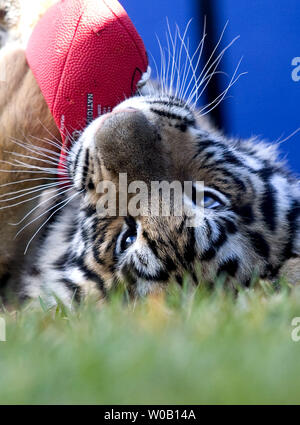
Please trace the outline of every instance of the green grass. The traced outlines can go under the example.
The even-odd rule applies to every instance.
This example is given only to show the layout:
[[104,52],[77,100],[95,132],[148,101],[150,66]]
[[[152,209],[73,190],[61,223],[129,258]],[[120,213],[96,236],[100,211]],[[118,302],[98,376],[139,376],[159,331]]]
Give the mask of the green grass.
[[155,297],[132,304],[124,302],[121,294],[115,294],[110,302],[98,309],[89,302],[73,312],[67,312],[60,308],[46,312],[44,307],[26,308],[16,313],[2,313],[7,322],[7,342],[0,344],[0,403],[130,403],[134,404],[163,403],[300,403],[300,342],[293,342],[291,338],[291,319],[300,315],[300,288],[291,289],[285,285],[278,291],[274,291],[269,284],[261,282],[253,290],[239,290],[237,297],[219,285],[214,291],[210,291],[204,286],[195,291],[187,285],[183,291],[171,285],[166,297]]

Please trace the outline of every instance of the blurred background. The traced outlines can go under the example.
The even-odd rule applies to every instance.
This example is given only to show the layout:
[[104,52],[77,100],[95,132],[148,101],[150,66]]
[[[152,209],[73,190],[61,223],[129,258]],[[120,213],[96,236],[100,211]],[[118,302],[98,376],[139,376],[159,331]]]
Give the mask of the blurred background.
[[190,52],[194,52],[202,38],[205,16],[207,37],[204,44],[201,61],[196,72],[200,82],[203,67],[210,57],[228,21],[223,37],[210,63],[210,65],[222,50],[237,36],[240,37],[226,50],[218,69],[223,72],[215,75],[210,81],[197,103],[200,107],[212,103],[226,89],[241,58],[243,58],[236,75],[245,72],[228,91],[223,101],[210,112],[216,125],[224,130],[227,135],[245,138],[256,135],[271,142],[284,140],[279,147],[283,158],[287,159],[292,170],[300,173],[300,132],[285,140],[300,127],[300,26],[300,0],[281,1],[267,0],[238,0],[152,0],[148,2],[142,2],[135,0],[120,0],[143,39],[149,54],[150,65],[155,68],[154,59],[160,69],[161,54],[157,36],[165,50],[168,46],[166,35],[168,18],[174,42],[177,22],[182,36],[188,22],[192,18],[185,42]]

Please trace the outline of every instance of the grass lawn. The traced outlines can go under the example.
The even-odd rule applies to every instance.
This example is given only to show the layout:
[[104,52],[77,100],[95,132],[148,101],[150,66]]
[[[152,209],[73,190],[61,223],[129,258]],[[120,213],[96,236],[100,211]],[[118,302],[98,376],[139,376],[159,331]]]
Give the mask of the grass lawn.
[[220,282],[213,292],[203,285],[195,290],[186,285],[183,290],[171,285],[166,296],[159,296],[133,303],[124,302],[124,295],[115,294],[110,302],[98,309],[90,302],[69,313],[60,307],[47,312],[42,302],[40,307],[27,307],[17,313],[1,313],[7,324],[7,342],[0,342],[0,403],[104,403],[130,403],[134,404],[179,403],[300,403],[300,342],[292,342],[292,317],[300,316],[300,288],[290,288],[284,284],[275,292],[267,282],[259,282],[250,290],[239,290],[237,296],[223,290]]

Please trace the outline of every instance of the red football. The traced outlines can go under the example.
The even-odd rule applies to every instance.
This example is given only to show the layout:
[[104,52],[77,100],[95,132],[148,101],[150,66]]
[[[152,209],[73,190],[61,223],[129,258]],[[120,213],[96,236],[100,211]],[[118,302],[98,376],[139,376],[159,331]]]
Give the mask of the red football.
[[136,92],[138,82],[146,71],[148,63],[144,45],[134,26],[123,8],[117,0],[61,0],[51,7],[37,25],[29,41],[26,54],[29,65],[37,80],[57,125],[61,132],[64,145],[68,144],[69,136],[76,131],[81,130],[95,118],[111,109],[123,100]]

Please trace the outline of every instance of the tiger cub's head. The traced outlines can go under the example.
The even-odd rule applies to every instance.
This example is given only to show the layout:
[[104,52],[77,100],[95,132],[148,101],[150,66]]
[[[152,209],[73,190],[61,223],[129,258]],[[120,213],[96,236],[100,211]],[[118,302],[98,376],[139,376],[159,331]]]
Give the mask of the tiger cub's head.
[[[278,162],[275,147],[253,140],[246,141],[230,140],[212,129],[181,100],[168,96],[136,96],[121,103],[110,113],[96,119],[73,145],[68,161],[69,174],[75,188],[79,191],[81,209],[79,221],[82,241],[73,245],[74,255],[84,257],[85,265],[99,277],[106,291],[120,280],[128,282],[131,291],[136,294],[145,294],[165,286],[172,278],[180,284],[187,271],[197,283],[196,271],[200,267],[203,278],[211,282],[221,273],[226,274],[228,282],[234,280],[248,286],[254,274],[264,277],[275,278],[283,263],[288,259],[300,254],[299,210],[300,195],[299,184]],[[183,208],[181,214],[174,214],[175,197],[169,196],[170,213],[163,213],[166,199],[163,189],[151,199],[151,190],[153,182],[157,184],[167,183],[184,187],[184,182],[192,182],[190,194],[180,192]],[[142,208],[136,197],[140,193],[137,187],[144,189],[146,201]],[[154,214],[150,204],[153,199],[157,200],[159,207]],[[109,214],[105,215],[99,205],[104,206],[110,205]],[[126,178],[127,188],[120,183],[120,175]],[[111,196],[116,196],[116,201],[109,204]],[[112,188],[108,197],[109,186],[108,182],[112,182]],[[133,205],[137,214],[130,213]],[[196,218],[191,225],[191,217]]]

